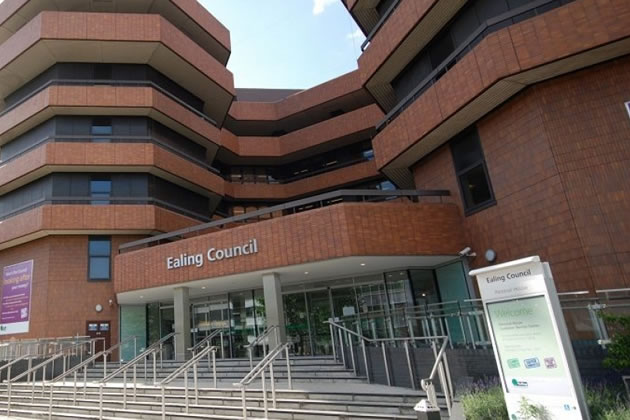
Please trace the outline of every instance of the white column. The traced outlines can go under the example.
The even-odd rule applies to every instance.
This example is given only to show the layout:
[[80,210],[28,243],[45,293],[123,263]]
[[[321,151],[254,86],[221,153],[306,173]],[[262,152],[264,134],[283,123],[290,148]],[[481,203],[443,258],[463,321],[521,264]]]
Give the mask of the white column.
[[[281,291],[280,278],[276,273],[263,274],[263,282],[266,318],[266,323],[267,327],[275,325],[279,326],[279,336],[282,343],[286,342],[286,336],[283,301]],[[270,344],[273,348],[280,343],[275,342],[275,335],[270,336]]]
[[187,350],[191,345],[191,328],[189,296],[189,289],[186,287],[179,287],[174,289],[174,303],[175,339],[175,356],[176,360],[181,361],[186,360]]

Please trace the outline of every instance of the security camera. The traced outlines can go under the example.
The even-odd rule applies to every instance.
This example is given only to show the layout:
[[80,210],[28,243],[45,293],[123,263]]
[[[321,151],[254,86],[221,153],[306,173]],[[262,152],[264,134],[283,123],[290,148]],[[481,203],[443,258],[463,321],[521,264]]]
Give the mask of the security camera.
[[476,256],[476,253],[472,252],[472,249],[469,247],[467,247],[459,251],[458,255],[461,257],[472,257]]

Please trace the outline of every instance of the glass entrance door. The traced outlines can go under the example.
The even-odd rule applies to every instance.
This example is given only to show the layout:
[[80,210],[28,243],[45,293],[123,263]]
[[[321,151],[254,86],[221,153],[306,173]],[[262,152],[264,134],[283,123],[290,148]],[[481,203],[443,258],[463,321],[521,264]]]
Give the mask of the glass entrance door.
[[[230,350],[229,333],[230,325],[227,294],[215,297],[210,301],[192,305],[192,341],[193,345],[197,344],[218,329],[224,329],[223,354],[230,355]],[[220,336],[216,338],[212,340],[212,344],[216,346],[221,346]]]
[[285,320],[286,324],[287,338],[292,343],[294,354],[303,356],[332,354],[329,326],[323,323],[333,316],[329,289],[312,291],[288,294],[284,295]]

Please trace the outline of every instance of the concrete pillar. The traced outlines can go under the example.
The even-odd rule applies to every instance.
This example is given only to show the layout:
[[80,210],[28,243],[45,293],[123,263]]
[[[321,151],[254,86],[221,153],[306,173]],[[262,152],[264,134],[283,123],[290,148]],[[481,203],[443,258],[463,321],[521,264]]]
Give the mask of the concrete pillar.
[[174,289],[174,320],[176,337],[175,335],[175,356],[176,360],[181,361],[186,360],[187,353],[187,349],[191,347],[191,328],[189,294],[189,289],[186,287],[179,287]]
[[[280,342],[286,342],[286,334],[283,302],[281,290],[280,279],[276,273],[263,274],[263,283],[266,318],[266,323],[267,327],[275,325],[279,326],[279,334]],[[270,344],[272,348],[280,344],[275,341],[275,334],[270,337]]]

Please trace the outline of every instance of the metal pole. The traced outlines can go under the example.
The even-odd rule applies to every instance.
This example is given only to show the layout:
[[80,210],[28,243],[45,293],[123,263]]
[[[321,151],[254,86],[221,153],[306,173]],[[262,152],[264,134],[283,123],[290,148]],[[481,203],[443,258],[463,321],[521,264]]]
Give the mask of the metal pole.
[[266,387],[265,372],[265,368],[263,368],[261,372],[262,388],[263,397],[264,411],[264,417],[268,419],[268,407],[267,394]]
[[125,369],[123,372],[123,409],[126,409],[127,407],[127,372]]
[[361,343],[363,356],[365,368],[366,376],[368,383],[371,383],[371,377],[370,377],[368,361],[366,348],[365,339],[361,339]]
[[188,415],[189,411],[189,400],[188,381],[188,370],[185,370],[184,375],[185,380],[184,384],[185,388],[185,411]]
[[277,408],[276,399],[275,382],[275,378],[273,364],[273,359],[269,365],[270,369],[271,388],[272,394],[272,400],[273,408],[275,409]]
[[166,418],[165,405],[165,388],[163,385],[161,388],[161,394],[162,412],[162,420],[165,420]]
[[134,359],[137,355],[137,336],[134,336]]
[[76,405],[77,384],[77,372],[75,369],[74,375],[73,394],[73,405],[77,406]]
[[344,366],[345,367],[346,366],[345,357],[345,352],[343,340],[343,337],[341,329],[338,329],[338,332],[340,344],[340,350],[342,358],[342,363]]
[[163,346],[161,342],[160,345],[160,368],[163,369]]
[[357,374],[357,369],[355,363],[353,346],[352,337],[349,332],[348,334],[347,332],[347,337],[349,345],[351,361],[353,371],[356,377]]
[[138,364],[134,363],[133,368],[133,378],[134,388],[133,392],[134,402],[136,402],[137,390],[137,371],[136,369],[137,365]]
[[103,415],[103,383],[99,384],[99,419],[102,419]]
[[246,396],[246,389],[244,384],[241,388],[241,394],[243,407],[242,405],[243,417],[244,418],[242,419],[247,420],[247,415]]
[[216,362],[216,352],[214,351],[212,351],[213,375],[214,388],[216,389],[217,387],[217,381]]
[[250,364],[250,370],[253,369],[253,360],[252,351],[252,347],[248,347],[249,360]]
[[153,366],[153,381],[154,385],[156,384],[157,380],[157,365],[156,367],[157,362],[156,358],[157,356],[155,351],[152,352]]
[[381,344],[383,359],[386,377],[387,379],[388,386],[392,386],[391,380],[388,363],[386,350],[385,346],[385,342],[382,342]]
[[220,336],[221,354],[221,358],[224,359],[225,359],[224,344],[224,336],[223,331],[220,332]]
[[408,341],[404,341],[404,344],[407,362],[410,379],[412,387],[415,391],[416,385],[412,366],[409,345]]
[[194,382],[195,400],[195,404],[197,405],[199,404],[198,399],[198,377],[197,366],[197,362],[195,362],[193,366],[193,378]]
[[337,360],[336,353],[336,348],[333,326],[332,324],[329,324],[329,328],[330,330],[332,347],[333,359],[336,360]]
[[289,350],[288,346],[285,346],[285,352],[287,367],[288,388],[292,390],[292,377],[290,361],[289,356]]
[[86,398],[87,390],[87,366],[84,367],[83,384],[84,382],[83,391],[83,397]]
[[52,418],[53,397],[53,389],[52,382],[50,386],[49,399],[49,406],[48,419],[51,420]]

